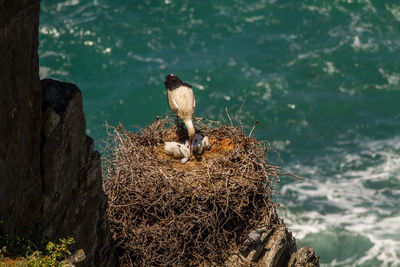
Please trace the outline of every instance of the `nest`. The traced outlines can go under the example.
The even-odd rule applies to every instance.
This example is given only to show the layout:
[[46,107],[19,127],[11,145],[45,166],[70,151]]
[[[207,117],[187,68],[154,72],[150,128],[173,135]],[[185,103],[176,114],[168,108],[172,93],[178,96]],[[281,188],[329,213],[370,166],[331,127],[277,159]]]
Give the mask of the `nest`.
[[[189,163],[185,164],[165,154],[163,147],[165,141],[176,141],[176,130],[171,115],[158,120],[138,133],[129,132],[122,126],[108,128],[109,138],[107,145],[108,154],[103,162],[105,176],[104,189],[108,199],[108,216],[119,256],[121,266],[177,266],[221,264],[234,252],[240,251],[240,246],[252,230],[278,222],[275,205],[271,200],[273,185],[279,180],[280,168],[267,164],[266,153],[268,149],[267,144],[246,135],[239,128],[224,125],[203,119],[195,119],[196,131],[209,138],[212,147],[200,157],[196,159],[192,156]],[[187,132],[184,130],[179,133],[181,139],[187,137]]]

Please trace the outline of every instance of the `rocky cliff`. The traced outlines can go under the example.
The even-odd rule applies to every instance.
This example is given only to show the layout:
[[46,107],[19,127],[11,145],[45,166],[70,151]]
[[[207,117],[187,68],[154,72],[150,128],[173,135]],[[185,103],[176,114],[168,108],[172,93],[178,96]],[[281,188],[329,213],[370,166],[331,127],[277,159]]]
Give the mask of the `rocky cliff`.
[[246,249],[230,257],[227,262],[226,266],[237,267],[249,266],[272,267],[281,267],[285,266],[290,267],[319,267],[319,258],[312,247],[307,246],[299,248],[297,247],[295,239],[292,234],[283,223],[282,223],[273,227],[266,228],[251,232],[247,240]]
[[22,0],[20,1],[2,1],[0,6],[0,119],[0,217],[5,223],[1,226],[7,233],[25,235],[32,231],[32,220],[38,219],[41,213],[42,191],[40,157],[42,115],[41,110],[41,94],[38,71],[38,31],[40,0]]
[[40,0],[22,0],[20,1],[4,1],[0,3],[0,175],[0,219],[5,222],[0,225],[0,232],[18,236],[27,237],[33,234],[47,237],[51,240],[71,236],[75,238],[77,246],[84,249],[87,257],[82,266],[116,266],[114,247],[105,214],[106,206],[106,198],[102,190],[102,179],[100,154],[93,150],[93,139],[85,135],[86,123],[82,108],[82,99],[80,91],[75,85],[47,79],[39,82],[38,65],[38,29]]
[[80,247],[84,249],[87,256],[84,266],[115,266],[114,247],[105,213],[107,203],[106,198],[102,190],[102,178],[100,153],[93,150],[94,144],[93,139],[85,134],[86,123],[82,107],[82,98],[80,90],[74,85],[49,79],[45,79],[40,82],[43,94],[42,105],[42,136],[41,153],[42,187],[42,215],[41,226],[43,235],[55,238],[59,236],[73,236]]

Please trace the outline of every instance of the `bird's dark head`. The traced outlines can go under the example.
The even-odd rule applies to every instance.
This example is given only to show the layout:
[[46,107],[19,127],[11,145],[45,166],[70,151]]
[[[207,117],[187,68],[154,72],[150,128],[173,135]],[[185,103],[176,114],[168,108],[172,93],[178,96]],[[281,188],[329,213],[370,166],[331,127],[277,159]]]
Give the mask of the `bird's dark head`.
[[173,90],[183,85],[183,83],[178,77],[173,74],[169,74],[168,76],[167,74],[164,84],[167,90]]

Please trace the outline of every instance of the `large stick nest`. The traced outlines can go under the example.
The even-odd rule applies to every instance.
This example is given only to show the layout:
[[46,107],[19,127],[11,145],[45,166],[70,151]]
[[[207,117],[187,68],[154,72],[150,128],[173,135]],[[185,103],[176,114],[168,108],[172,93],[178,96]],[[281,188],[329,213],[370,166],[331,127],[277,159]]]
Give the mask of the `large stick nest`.
[[[122,266],[182,266],[214,263],[220,265],[234,252],[238,250],[250,231],[277,222],[276,207],[271,201],[272,186],[279,180],[279,168],[267,164],[266,154],[268,146],[264,143],[246,135],[238,128],[231,126],[225,126],[203,119],[195,119],[196,131],[208,137],[212,146],[197,160],[192,156],[189,163],[185,164],[165,154],[163,147],[165,141],[176,141],[175,127],[171,115],[158,120],[138,133],[129,132],[121,125],[115,128],[109,127],[109,140],[106,145],[109,152],[104,161],[104,170],[106,177],[104,189],[108,197],[108,215]],[[180,131],[181,139],[187,137],[187,131]]]

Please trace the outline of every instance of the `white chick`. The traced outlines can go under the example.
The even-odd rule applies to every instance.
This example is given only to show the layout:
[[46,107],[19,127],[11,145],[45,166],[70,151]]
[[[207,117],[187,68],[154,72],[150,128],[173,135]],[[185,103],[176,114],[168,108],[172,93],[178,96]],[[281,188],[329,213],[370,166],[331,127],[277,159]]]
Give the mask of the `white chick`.
[[199,134],[195,134],[195,136],[193,140],[193,146],[192,151],[193,149],[193,154],[201,155],[206,148],[210,147],[210,143],[209,142],[208,137],[204,137]]
[[166,154],[174,156],[176,158],[182,158],[181,163],[186,163],[189,159],[190,154],[189,145],[185,145],[175,142],[165,142],[165,146],[164,147]]

